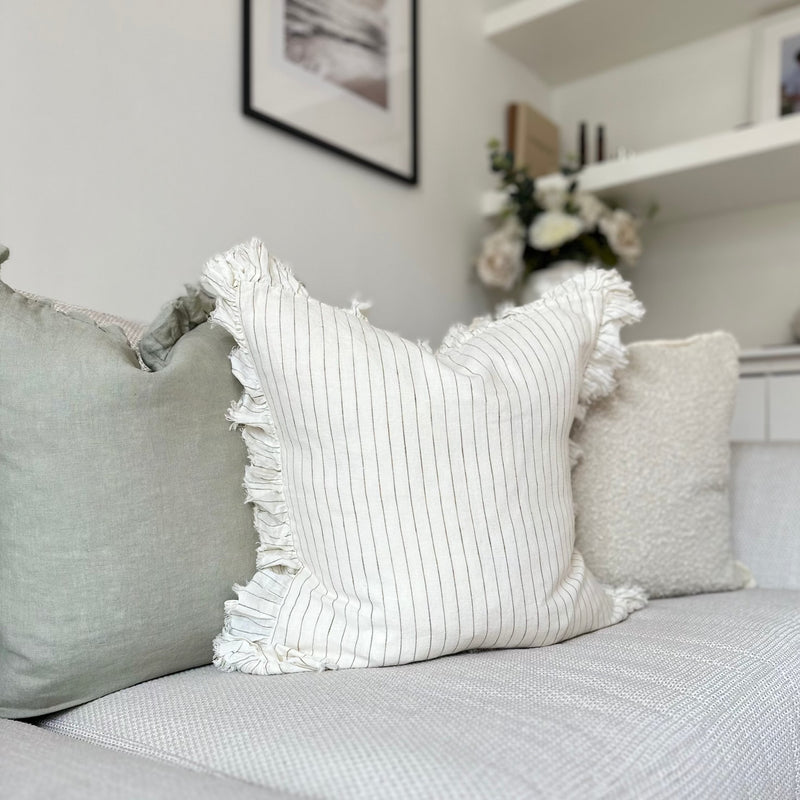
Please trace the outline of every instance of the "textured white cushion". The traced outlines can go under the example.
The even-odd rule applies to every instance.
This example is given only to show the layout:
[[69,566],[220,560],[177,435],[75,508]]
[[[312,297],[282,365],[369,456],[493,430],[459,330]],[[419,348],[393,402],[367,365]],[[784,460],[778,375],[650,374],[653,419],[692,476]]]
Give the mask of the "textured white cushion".
[[437,353],[370,325],[356,309],[347,312],[312,300],[290,271],[255,240],[211,261],[203,285],[218,300],[214,318],[232,333],[238,344],[231,361],[245,393],[230,411],[230,419],[242,426],[251,461],[245,480],[261,541],[255,577],[226,606],[225,628],[215,643],[215,663],[222,668],[262,674],[314,669],[401,664],[470,649],[546,645],[619,621],[643,601],[634,591],[603,589],[588,571],[574,545],[568,434],[577,408],[614,388],[613,371],[625,361],[618,330],[643,312],[617,273],[593,270],[567,283],[535,304],[510,310],[502,319],[453,328]]
[[716,332],[678,341],[639,342],[629,346],[629,365],[620,376],[617,392],[592,406],[574,437],[583,454],[573,479],[577,517],[577,544],[592,571],[605,582],[637,582],[653,598],[741,588],[747,580],[747,570],[733,562],[729,499],[730,454],[729,433],[738,376],[738,346],[731,334]]

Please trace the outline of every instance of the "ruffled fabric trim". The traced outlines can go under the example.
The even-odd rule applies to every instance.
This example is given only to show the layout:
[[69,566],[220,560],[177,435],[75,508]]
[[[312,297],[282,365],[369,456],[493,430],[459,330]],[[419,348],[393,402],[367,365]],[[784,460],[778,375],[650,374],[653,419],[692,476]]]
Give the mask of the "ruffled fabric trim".
[[[254,520],[260,543],[257,550],[257,573],[247,586],[234,586],[238,599],[226,602],[223,632],[214,641],[214,664],[224,671],[236,670],[258,674],[272,674],[326,668],[326,664],[304,653],[272,643],[277,617],[295,574],[303,566],[295,550],[282,478],[281,447],[273,417],[244,334],[239,301],[240,286],[244,283],[276,284],[293,293],[307,297],[306,289],[295,278],[290,268],[270,256],[262,242],[254,238],[250,243],[238,246],[209,262],[201,280],[202,287],[217,300],[211,320],[221,325],[233,336],[237,346],[231,354],[232,371],[243,387],[242,397],[231,405],[227,417],[233,425],[241,428],[250,462],[245,470],[244,483],[246,499],[254,505]],[[268,582],[268,590],[264,590],[261,581]]]
[[151,371],[158,371],[166,367],[171,353],[180,338],[193,329],[206,322],[214,307],[214,299],[197,285],[185,284],[186,294],[176,299],[162,308],[157,318],[146,330],[139,341],[139,350],[140,358]]
[[612,603],[611,620],[611,624],[615,624],[625,619],[634,612],[643,608],[647,605],[647,595],[641,587],[637,586],[631,586],[611,587],[603,585],[603,588]]
[[738,561],[734,561],[734,568],[741,583],[743,589],[750,589],[757,588],[758,584],[751,570],[743,562],[736,560]]
[[214,664],[223,671],[238,671],[251,674],[262,675],[280,674],[301,671],[321,671],[328,668],[326,664],[299,651],[285,646],[268,644],[265,640],[251,641],[232,634],[226,630],[216,638]]
[[564,300],[573,297],[576,292],[594,293],[602,299],[602,314],[596,340],[584,372],[583,380],[579,395],[578,419],[582,419],[589,405],[597,399],[607,396],[616,388],[618,371],[628,364],[627,351],[620,338],[621,327],[637,322],[644,316],[645,310],[641,303],[636,299],[628,282],[624,281],[616,270],[589,269],[561,284],[544,296],[540,302],[549,307],[564,306]]

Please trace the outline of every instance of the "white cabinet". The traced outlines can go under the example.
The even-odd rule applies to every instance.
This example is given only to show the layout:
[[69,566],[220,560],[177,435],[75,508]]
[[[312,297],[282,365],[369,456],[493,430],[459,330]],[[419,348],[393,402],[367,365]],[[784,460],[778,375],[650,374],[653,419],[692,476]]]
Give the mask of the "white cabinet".
[[766,402],[766,378],[759,376],[753,377],[742,377],[739,382],[731,430],[731,440],[739,442],[759,442],[766,441],[767,437]]
[[737,442],[800,442],[800,346],[791,346],[762,350],[744,351],[741,356],[740,365],[741,375],[732,425],[731,440]]
[[767,414],[769,422],[769,441],[789,441],[800,442],[800,374],[788,374],[786,375],[772,375],[767,378]]

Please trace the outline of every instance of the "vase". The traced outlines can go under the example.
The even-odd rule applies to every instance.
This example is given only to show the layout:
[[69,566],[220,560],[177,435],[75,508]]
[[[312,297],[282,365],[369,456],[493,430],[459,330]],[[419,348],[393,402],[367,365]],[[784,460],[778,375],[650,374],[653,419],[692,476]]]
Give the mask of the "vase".
[[581,273],[593,265],[575,261],[565,261],[556,262],[546,268],[532,272],[523,287],[520,297],[520,304],[526,304],[538,299],[561,283]]

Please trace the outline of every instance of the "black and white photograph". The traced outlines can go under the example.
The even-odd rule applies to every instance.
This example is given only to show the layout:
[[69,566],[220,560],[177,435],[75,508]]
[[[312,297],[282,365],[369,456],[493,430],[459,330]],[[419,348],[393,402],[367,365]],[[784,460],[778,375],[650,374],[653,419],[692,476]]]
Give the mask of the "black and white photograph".
[[244,26],[243,59],[243,112],[248,115],[350,160],[412,185],[418,181],[417,154],[417,117],[416,0],[243,0]]
[[753,121],[759,122],[791,116],[800,112],[800,7],[791,7],[786,10],[764,17],[756,24],[753,45],[752,91],[751,96]]
[[386,108],[388,104],[387,55],[388,22],[386,12],[387,0],[285,0],[284,15],[285,57],[289,60],[323,80],[331,82],[376,105]]
[[781,116],[800,113],[800,33],[783,39],[781,50]]

